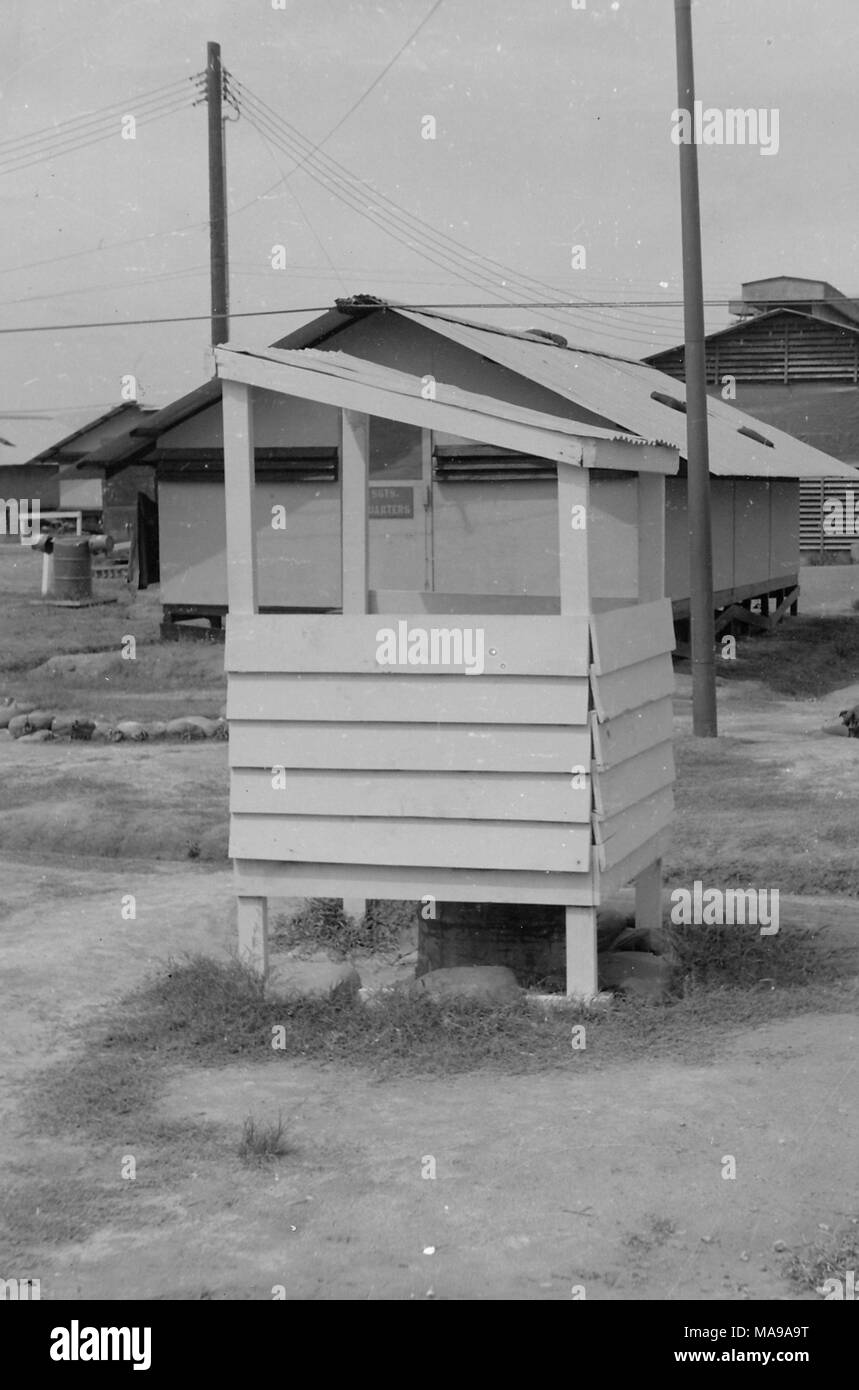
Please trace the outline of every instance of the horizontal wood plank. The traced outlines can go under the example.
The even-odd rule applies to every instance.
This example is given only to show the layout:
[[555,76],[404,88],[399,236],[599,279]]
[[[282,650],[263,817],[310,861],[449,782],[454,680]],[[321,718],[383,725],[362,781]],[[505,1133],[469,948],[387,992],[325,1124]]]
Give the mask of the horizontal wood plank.
[[384,855],[385,861],[393,865],[446,865],[451,868],[498,869],[584,873],[590,866],[590,827],[568,825],[466,821],[442,822],[429,820],[232,814],[230,820],[230,855],[234,858],[258,858],[300,862],[320,861],[341,864],[369,863]]
[[591,617],[592,653],[593,669],[599,676],[641,663],[650,658],[673,650],[675,643],[671,599],[661,599],[653,602],[619,608]]
[[587,678],[527,677],[486,677],[453,682],[441,675],[385,676],[283,675],[240,674],[230,676],[227,711],[229,720],[372,722],[413,723],[587,725],[589,689]]
[[596,812],[603,818],[614,816],[654,792],[671,785],[675,778],[675,772],[672,741],[666,741],[631,758],[611,769],[596,772],[594,776],[594,797]]
[[392,590],[370,590],[368,596],[368,612],[395,615],[404,613],[445,615],[460,614],[527,614],[560,615],[560,598],[556,595],[508,594],[500,593],[450,593]]
[[673,728],[673,711],[671,697],[664,697],[602,723],[594,711],[591,716],[595,767],[599,771],[616,767],[652,747],[671,740]]
[[671,824],[674,811],[673,789],[669,787],[656,792],[613,817],[603,820],[596,814],[593,818],[593,824],[599,870],[609,869],[631,855],[643,844]]
[[[580,437],[573,435],[573,422],[474,394],[440,382],[431,400],[422,394],[422,378],[395,371],[372,372],[366,362],[344,361],[345,354],[320,353],[317,358],[295,350],[269,350],[268,354],[251,354],[220,347],[216,351],[217,372],[222,379],[382,417],[492,445],[577,466],[582,464],[584,438],[588,438],[586,424]],[[633,457],[638,449],[629,448]]]
[[599,901],[603,902],[633,880],[640,871],[668,852],[671,840],[671,830],[667,827],[659,831],[641,844],[629,854],[607,868],[597,867],[596,874],[598,883]]
[[589,905],[595,901],[591,873],[570,874],[501,870],[452,869],[438,866],[414,867],[383,864],[338,865],[237,859],[234,865],[235,893],[268,897],[347,897],[418,902],[428,894],[440,902],[488,902],[556,905]]
[[490,726],[479,728],[452,725],[441,728],[384,724],[288,723],[257,721],[230,723],[229,758],[231,767],[325,768],[351,770],[475,771],[496,772],[563,773],[575,767],[590,767],[590,732],[586,727]]
[[674,695],[674,675],[670,655],[663,654],[604,675],[592,673],[591,682],[594,704],[598,718],[601,723],[664,697]]
[[230,805],[233,812],[283,815],[430,818],[445,820],[522,821],[590,824],[591,791],[588,778],[583,787],[573,786],[569,775],[496,774],[409,772],[280,771],[267,769],[233,769],[230,786]]
[[[377,675],[389,671],[413,675],[439,674],[449,678],[464,677],[464,665],[395,663],[385,666],[377,657],[385,639],[378,634],[391,629],[397,638],[396,659],[400,656],[399,623],[405,623],[404,632],[472,632],[470,649],[466,640],[461,655],[473,657],[482,647],[484,673],[499,676],[588,676],[588,634],[586,618],[518,614],[508,615],[459,614],[456,622],[432,622],[426,613],[407,615],[275,614],[227,615],[225,669],[230,673],[247,672],[316,673]],[[456,654],[451,640],[439,638],[438,655]],[[476,673],[464,678],[478,683],[482,676]]]

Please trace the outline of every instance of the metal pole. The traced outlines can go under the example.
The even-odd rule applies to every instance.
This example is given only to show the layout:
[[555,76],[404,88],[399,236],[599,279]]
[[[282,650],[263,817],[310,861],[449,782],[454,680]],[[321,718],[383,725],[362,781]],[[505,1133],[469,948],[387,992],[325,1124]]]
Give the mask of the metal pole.
[[[680,160],[687,435],[687,498],[690,553],[690,592],[693,734],[702,737],[717,737],[717,716],[715,686],[712,535],[711,528],[704,315],[697,149],[693,134],[691,141],[679,144]],[[691,0],[675,0],[675,16],[678,98],[678,108],[688,111],[694,128],[694,77],[691,11]]]
[[206,81],[206,95],[208,115],[208,150],[211,306],[211,342],[213,347],[228,341],[229,335],[226,183],[222,111],[222,74],[220,45],[210,41],[207,45]]

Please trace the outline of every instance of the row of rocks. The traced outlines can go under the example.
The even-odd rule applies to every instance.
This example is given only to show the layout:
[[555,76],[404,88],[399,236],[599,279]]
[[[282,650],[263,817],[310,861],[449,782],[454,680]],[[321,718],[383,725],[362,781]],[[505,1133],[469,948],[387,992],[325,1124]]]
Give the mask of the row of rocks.
[[126,720],[115,723],[71,713],[56,714],[18,703],[8,703],[0,706],[0,730],[6,729],[12,738],[22,742],[44,742],[54,740],[71,740],[101,742],[138,742],[150,740],[171,740],[189,741],[209,738],[223,740],[228,738],[228,725],[223,715],[216,719],[202,716],[189,716],[166,721],[145,722]]
[[[360,999],[370,1005],[378,996],[402,989],[412,999],[427,997],[439,1003],[466,1000],[495,1005],[513,1004],[524,995],[512,969],[505,966],[462,966],[437,969],[412,980],[375,992],[362,988],[359,973],[350,962],[298,962],[290,960],[276,963],[271,969],[267,981],[268,993],[279,997],[296,998]],[[629,951],[605,954],[599,957],[599,982],[601,990],[618,991],[654,1000],[665,997],[670,979],[670,967],[666,959],[644,952]]]

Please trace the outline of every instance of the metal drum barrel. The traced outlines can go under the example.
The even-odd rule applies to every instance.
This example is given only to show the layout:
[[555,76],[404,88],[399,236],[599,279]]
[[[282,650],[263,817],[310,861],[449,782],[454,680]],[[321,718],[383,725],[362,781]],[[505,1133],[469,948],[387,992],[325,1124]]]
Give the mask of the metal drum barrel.
[[54,566],[52,594],[54,599],[62,601],[79,601],[92,597],[91,558],[88,537],[59,537],[54,540],[53,554]]

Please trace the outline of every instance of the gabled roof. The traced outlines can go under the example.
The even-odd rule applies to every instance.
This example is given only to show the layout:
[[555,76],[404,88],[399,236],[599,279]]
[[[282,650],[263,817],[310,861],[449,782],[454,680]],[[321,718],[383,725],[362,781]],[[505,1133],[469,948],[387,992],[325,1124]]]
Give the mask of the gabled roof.
[[[135,437],[136,426],[143,420],[158,413],[154,408],[129,401],[91,418],[71,432],[43,448],[36,454],[29,457],[27,463],[66,466],[75,470],[111,468],[126,464],[149,449],[149,442]],[[99,438],[99,430],[123,416],[121,428],[110,430],[106,438]],[[87,444],[87,436],[93,434],[92,444]]]
[[[399,313],[440,333],[598,415],[618,428],[670,443],[686,458],[685,384],[641,362],[558,345],[523,333],[509,333],[420,311],[401,309]],[[719,400],[708,398],[710,473],[716,476],[771,477],[831,477],[847,473],[855,479],[855,472],[829,456]]]
[[[366,296],[357,296],[350,300],[337,300],[336,307],[279,341],[274,348],[289,351],[326,348],[343,328],[368,315],[393,315],[417,324],[500,365],[597,417],[603,428],[676,447],[686,457],[685,388],[681,382],[640,361],[590,349],[581,349],[529,330],[513,330]],[[710,466],[712,475],[760,478],[830,477],[856,473],[827,455],[725,403],[709,398]],[[137,431],[152,438],[218,401],[221,383],[214,379],[160,412]]]
[[93,429],[122,414],[126,414],[132,409],[135,413],[135,418],[140,408],[133,402],[123,402],[117,406],[90,418],[67,435],[56,441],[31,458],[29,462],[58,461],[58,455],[73,452],[69,447]]
[[[339,351],[270,349],[257,351],[217,347],[215,355],[221,377],[335,406],[429,428],[483,443],[572,465],[670,473],[678,471],[677,451],[637,436],[530,409],[437,381],[431,396],[424,395],[422,378]],[[635,446],[628,452],[599,447],[613,444]]]
[[[810,325],[824,333],[830,331],[859,334],[859,323],[838,323],[807,313],[800,309],[784,306],[777,306],[771,309],[746,317],[721,329],[707,334],[705,340],[706,344],[735,336],[747,335],[755,331],[759,325],[777,319],[789,318],[799,320],[806,325]],[[643,361],[647,364],[656,364],[672,355],[684,352],[684,344],[681,343],[649,355]]]

